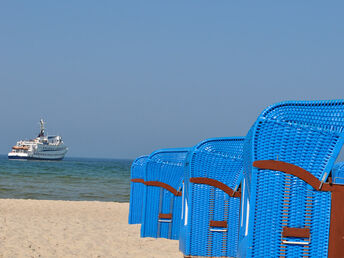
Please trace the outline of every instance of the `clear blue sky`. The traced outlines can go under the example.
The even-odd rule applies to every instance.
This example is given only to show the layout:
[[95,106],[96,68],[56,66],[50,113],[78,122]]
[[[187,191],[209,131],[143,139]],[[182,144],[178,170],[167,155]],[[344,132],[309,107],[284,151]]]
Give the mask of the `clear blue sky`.
[[272,103],[284,100],[303,100],[344,98],[344,14],[344,1],[255,1],[250,3],[238,1],[19,1],[12,0],[0,2],[0,104],[1,116],[0,153],[6,154],[19,138],[31,138],[37,134],[39,118],[44,117],[47,121],[47,132],[60,133],[70,148],[69,156],[124,158],[133,158],[160,148],[191,146],[208,137],[244,135],[262,110]]

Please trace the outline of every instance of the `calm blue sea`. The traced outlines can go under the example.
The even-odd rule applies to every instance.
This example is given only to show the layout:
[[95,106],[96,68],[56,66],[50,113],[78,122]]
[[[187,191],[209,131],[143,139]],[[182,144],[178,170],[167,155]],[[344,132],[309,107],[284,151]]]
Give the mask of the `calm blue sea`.
[[66,158],[62,161],[30,161],[8,160],[7,156],[0,155],[0,198],[40,199],[53,200],[91,200],[106,201],[129,202],[130,180],[130,167],[133,160],[94,159],[84,158]]

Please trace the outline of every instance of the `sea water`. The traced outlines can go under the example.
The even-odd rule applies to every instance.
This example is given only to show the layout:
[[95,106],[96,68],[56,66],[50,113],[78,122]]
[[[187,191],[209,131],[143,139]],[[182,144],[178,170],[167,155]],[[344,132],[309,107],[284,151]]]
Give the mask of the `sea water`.
[[75,200],[129,202],[130,188],[130,167],[133,160],[100,159],[80,158],[66,158],[61,161],[41,161],[19,160],[8,160],[7,156],[0,155],[0,198],[33,199],[58,200]]

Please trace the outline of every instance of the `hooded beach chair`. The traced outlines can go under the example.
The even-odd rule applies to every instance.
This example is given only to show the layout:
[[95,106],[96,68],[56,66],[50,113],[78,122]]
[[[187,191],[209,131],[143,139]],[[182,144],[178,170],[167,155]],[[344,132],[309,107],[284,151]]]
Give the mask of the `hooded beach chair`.
[[144,186],[144,182],[145,164],[148,157],[149,156],[140,156],[132,163],[131,170],[130,196],[129,215],[128,220],[129,224],[139,224],[141,223],[142,211],[143,202]]
[[242,213],[240,217],[239,257],[344,257],[344,185],[327,183],[327,178],[342,147],[344,138],[344,100],[334,101],[291,101],[279,103],[268,107],[258,118],[245,139],[242,191]]
[[236,257],[238,243],[239,221],[240,195],[239,186],[242,173],[242,156],[244,137],[232,137],[230,138],[217,138],[205,140],[197,145],[190,153],[188,157],[188,164],[185,173],[183,192],[183,210],[182,214],[180,238],[180,249],[185,256]]
[[344,162],[339,162],[334,165],[332,172],[332,177],[333,183],[338,184],[344,184]]
[[181,194],[183,178],[185,166],[185,161],[190,148],[178,148],[176,149],[164,149],[153,152],[147,160],[144,181],[145,187],[143,199],[144,198],[141,231],[141,237],[149,237],[175,239],[179,239],[179,233],[181,214],[182,198]]

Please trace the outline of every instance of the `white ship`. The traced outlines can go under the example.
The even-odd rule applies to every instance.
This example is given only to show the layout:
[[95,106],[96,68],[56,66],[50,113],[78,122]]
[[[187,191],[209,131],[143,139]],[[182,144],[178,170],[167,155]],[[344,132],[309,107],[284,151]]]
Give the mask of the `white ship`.
[[44,160],[62,160],[69,149],[65,146],[62,140],[61,136],[45,136],[45,131],[43,118],[40,121],[40,133],[35,139],[31,140],[24,140],[18,141],[16,145],[12,147],[12,151],[8,155],[8,159],[23,159]]

